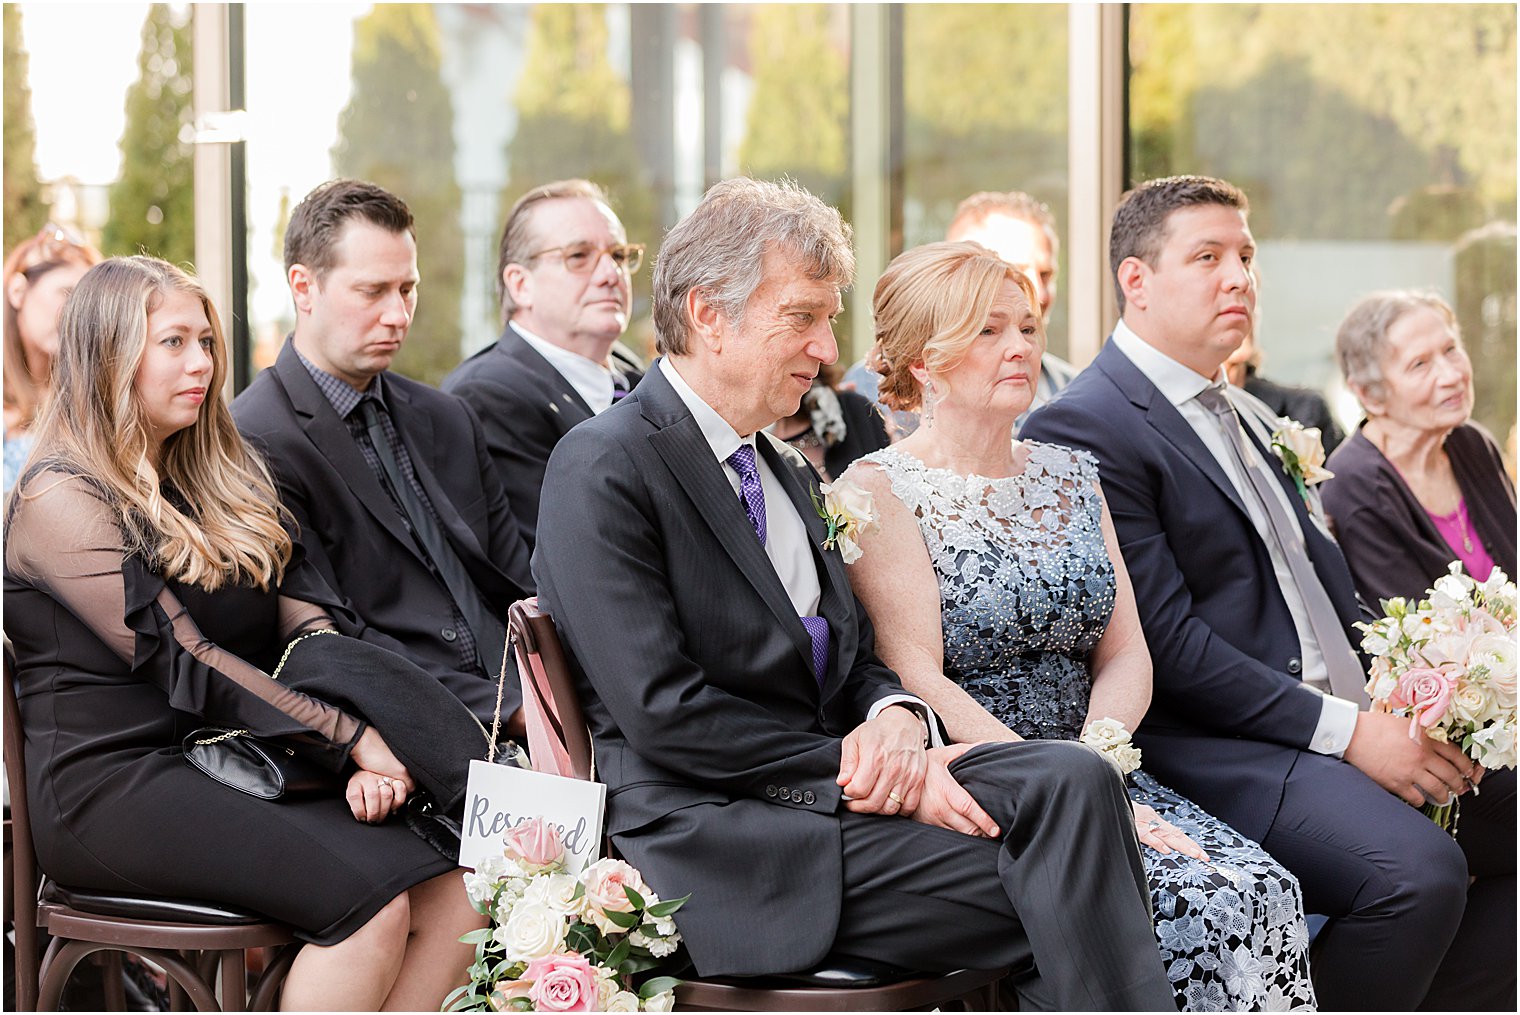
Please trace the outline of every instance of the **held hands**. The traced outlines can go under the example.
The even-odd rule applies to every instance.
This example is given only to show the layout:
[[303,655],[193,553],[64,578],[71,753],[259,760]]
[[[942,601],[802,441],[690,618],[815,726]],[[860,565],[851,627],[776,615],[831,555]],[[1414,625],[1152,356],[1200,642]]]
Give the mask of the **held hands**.
[[914,713],[902,707],[888,706],[873,719],[852,730],[842,741],[840,772],[836,780],[848,799],[845,805],[851,812],[892,815],[913,813],[918,808],[926,767],[923,724]]
[[927,770],[919,805],[911,816],[916,821],[979,837],[998,837],[1001,833],[999,827],[948,770],[949,765],[977,743],[965,743],[927,750]]
[[1363,712],[1358,714],[1354,733],[1343,758],[1361,770],[1385,789],[1414,806],[1422,806],[1428,802],[1443,804],[1481,783],[1483,769],[1464,755],[1457,746],[1433,740],[1423,735],[1411,739],[1408,734],[1410,719],[1389,714]]
[[379,733],[372,727],[367,727],[349,755],[359,768],[349,779],[345,796],[357,820],[369,823],[379,823],[400,808],[415,787],[415,783],[407,770],[393,754]]
[[1163,854],[1169,854],[1175,851],[1202,861],[1209,860],[1207,853],[1195,842],[1179,829],[1164,820],[1148,805],[1132,803],[1139,841]]

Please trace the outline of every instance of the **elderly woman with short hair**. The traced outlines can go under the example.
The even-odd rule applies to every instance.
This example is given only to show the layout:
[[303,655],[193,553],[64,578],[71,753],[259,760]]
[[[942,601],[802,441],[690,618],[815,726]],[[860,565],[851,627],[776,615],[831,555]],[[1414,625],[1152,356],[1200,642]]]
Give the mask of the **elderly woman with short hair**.
[[1456,559],[1478,580],[1485,579],[1496,565],[1513,577],[1516,564],[1516,496],[1497,445],[1488,432],[1469,420],[1473,407],[1472,365],[1464,348],[1454,312],[1439,296],[1428,292],[1397,290],[1370,294],[1353,308],[1338,329],[1337,355],[1347,383],[1363,407],[1367,419],[1326,463],[1336,477],[1326,483],[1322,496],[1361,595],[1371,604],[1396,596],[1419,599]]

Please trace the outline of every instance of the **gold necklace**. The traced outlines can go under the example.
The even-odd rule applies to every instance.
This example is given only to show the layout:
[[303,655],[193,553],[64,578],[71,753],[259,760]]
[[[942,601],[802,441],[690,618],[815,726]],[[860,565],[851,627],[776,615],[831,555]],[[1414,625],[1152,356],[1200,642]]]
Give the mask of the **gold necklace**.
[[1461,533],[1464,551],[1471,555],[1474,551],[1474,547],[1470,533],[1465,505],[1465,500],[1459,500],[1456,516]]

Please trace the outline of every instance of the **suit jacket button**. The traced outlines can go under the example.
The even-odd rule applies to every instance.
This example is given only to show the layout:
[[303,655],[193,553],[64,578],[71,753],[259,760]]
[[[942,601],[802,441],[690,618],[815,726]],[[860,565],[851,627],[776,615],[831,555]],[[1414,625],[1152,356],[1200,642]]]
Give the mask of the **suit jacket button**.
[[774,798],[777,796],[778,792],[777,788],[774,784],[765,786],[765,792],[767,797]]
[[1302,670],[1302,664],[1301,659],[1297,657],[1292,657],[1287,664],[1287,672],[1295,676],[1300,674]]
[[782,801],[786,801],[790,800],[791,790],[785,786],[781,786],[779,789],[779,796]]
[[440,635],[446,642],[454,642],[457,638],[457,632],[451,627],[441,628]]
[[807,805],[811,805],[815,803],[816,799],[815,794],[811,791],[806,791],[803,795],[802,802]]

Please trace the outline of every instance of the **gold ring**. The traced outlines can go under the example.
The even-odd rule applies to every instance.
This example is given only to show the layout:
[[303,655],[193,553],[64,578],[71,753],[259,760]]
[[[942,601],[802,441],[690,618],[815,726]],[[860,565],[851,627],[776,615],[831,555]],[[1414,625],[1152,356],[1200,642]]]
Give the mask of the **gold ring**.
[[894,791],[890,791],[888,795],[890,799],[900,806],[904,803],[904,799]]

